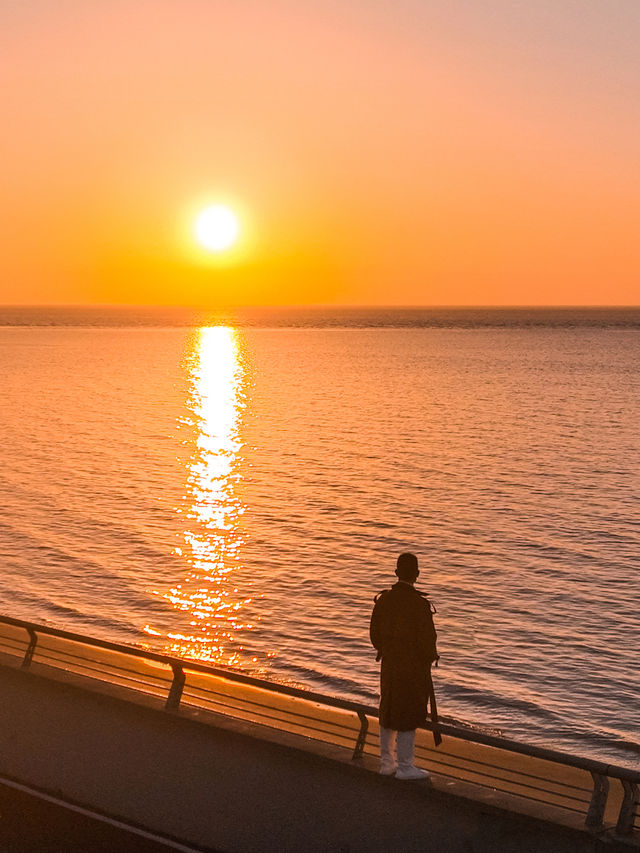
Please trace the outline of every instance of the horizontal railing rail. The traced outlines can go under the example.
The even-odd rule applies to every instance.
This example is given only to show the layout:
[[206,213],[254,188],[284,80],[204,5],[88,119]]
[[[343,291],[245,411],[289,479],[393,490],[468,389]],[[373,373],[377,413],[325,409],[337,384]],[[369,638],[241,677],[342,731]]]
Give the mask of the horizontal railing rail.
[[33,656],[35,649],[35,641],[30,632],[52,636],[95,647],[165,664],[172,668],[201,672],[240,683],[262,688],[270,691],[327,705],[344,710],[358,711],[368,707],[359,703],[327,696],[291,686],[256,678],[229,668],[216,667],[189,659],[177,658],[150,650],[104,640],[39,624],[0,615],[0,622],[25,629],[29,634],[31,641],[25,660],[27,668]]
[[[151,650],[109,641],[32,622],[0,615],[0,623],[24,630],[27,644],[20,664],[22,669],[29,669],[38,649],[38,640],[47,636],[123,655],[130,659],[137,658],[162,664],[171,672],[164,707],[169,713],[178,711],[183,700],[187,673],[197,673],[278,695],[303,700],[323,707],[351,713],[357,717],[355,741],[353,745],[353,759],[361,758],[365,748],[369,726],[369,718],[377,718],[377,708],[360,703],[254,677],[229,668],[218,667],[188,659],[178,658]],[[616,825],[616,834],[627,836],[633,832],[637,815],[640,784],[640,772],[612,764],[491,735],[472,729],[441,723],[435,725],[428,722],[423,728],[429,731],[437,731],[444,736],[587,772],[592,776],[592,787],[585,822],[591,830],[602,829],[609,790],[609,781],[616,778],[622,786],[623,794]],[[325,721],[325,725],[340,729],[339,723]],[[315,720],[307,714],[298,714],[302,720]],[[244,699],[245,707],[260,704]],[[577,799],[571,794],[564,794],[565,799]],[[354,736],[350,733],[341,737],[345,740]],[[527,783],[516,783],[521,787],[527,787]],[[282,710],[285,714],[291,716],[293,712]],[[565,783],[567,790],[573,786]],[[270,715],[261,713],[266,719]]]

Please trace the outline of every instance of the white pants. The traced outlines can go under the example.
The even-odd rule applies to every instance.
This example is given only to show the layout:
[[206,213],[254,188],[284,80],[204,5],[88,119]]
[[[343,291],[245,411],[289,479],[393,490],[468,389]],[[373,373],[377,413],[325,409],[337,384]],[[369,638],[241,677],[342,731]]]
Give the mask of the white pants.
[[381,764],[380,771],[382,774],[389,775],[395,773],[397,767],[396,750],[397,738],[398,732],[393,730],[380,727],[380,756]]
[[380,727],[380,746],[381,772],[390,774],[395,771],[397,767],[402,770],[407,770],[414,766],[414,756],[415,730],[397,732],[393,730]]

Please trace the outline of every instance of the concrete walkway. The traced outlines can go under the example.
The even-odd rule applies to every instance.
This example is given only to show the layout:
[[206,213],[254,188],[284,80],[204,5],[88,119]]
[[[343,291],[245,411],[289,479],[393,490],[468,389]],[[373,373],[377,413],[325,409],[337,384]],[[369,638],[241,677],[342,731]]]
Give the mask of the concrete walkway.
[[466,853],[576,853],[628,850],[628,846],[508,813],[435,790],[426,783],[398,782],[362,768],[243,733],[198,722],[0,666],[0,773],[126,821],[130,821],[205,849],[245,853],[319,851],[376,851]]

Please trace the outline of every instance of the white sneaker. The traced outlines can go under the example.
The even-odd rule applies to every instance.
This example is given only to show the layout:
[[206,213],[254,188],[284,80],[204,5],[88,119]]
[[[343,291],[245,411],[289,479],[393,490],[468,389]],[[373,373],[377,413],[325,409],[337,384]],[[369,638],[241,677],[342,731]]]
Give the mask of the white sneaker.
[[421,780],[429,778],[430,776],[429,772],[413,766],[410,767],[398,768],[395,774],[395,778],[402,780]]
[[397,770],[397,766],[395,762],[391,763],[381,762],[379,773],[385,776],[391,776],[395,775]]

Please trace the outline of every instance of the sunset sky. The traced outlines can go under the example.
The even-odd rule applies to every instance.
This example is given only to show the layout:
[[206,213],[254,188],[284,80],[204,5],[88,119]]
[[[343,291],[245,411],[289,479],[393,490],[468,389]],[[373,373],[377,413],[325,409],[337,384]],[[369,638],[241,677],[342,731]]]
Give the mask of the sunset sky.
[[[0,4],[2,229],[0,303],[306,304],[640,304],[640,2],[634,0],[339,0],[28,0]],[[192,230],[197,213],[209,204],[227,204],[239,217],[242,237],[233,249],[215,254],[198,247]]]

